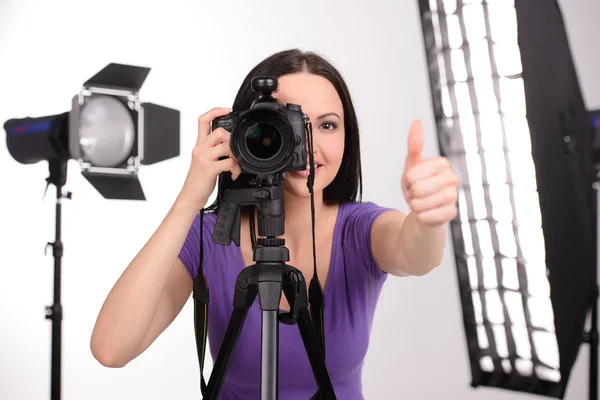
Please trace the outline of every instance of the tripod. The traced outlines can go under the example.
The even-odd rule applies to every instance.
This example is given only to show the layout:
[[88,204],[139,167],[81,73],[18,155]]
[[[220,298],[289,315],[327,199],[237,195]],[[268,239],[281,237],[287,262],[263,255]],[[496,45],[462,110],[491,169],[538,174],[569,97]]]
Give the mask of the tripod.
[[61,396],[61,355],[62,351],[61,347],[62,319],[61,290],[61,264],[63,252],[63,244],[61,240],[62,198],[71,198],[71,192],[64,194],[62,192],[63,187],[66,183],[67,173],[67,160],[52,160],[48,162],[50,175],[47,179],[46,191],[50,184],[56,185],[56,205],[55,242],[49,242],[46,246],[46,255],[48,247],[52,247],[54,262],[54,283],[53,304],[46,307],[46,314],[45,318],[52,320],[51,377],[51,400],[60,400]]
[[[290,257],[284,239],[275,238],[284,234],[284,217],[283,188],[276,184],[266,186],[225,190],[220,204],[212,240],[228,246],[232,239],[239,246],[240,217],[239,205],[254,205],[258,210],[258,239],[254,254],[255,264],[243,269],[237,277],[233,302],[234,308],[207,386],[202,376],[202,390],[205,400],[216,400],[249,309],[258,294],[262,313],[261,352],[261,400],[277,400],[278,393],[279,322],[290,324],[297,323],[319,391],[312,399],[336,399],[324,360],[323,341],[319,339],[311,322],[308,310],[307,288],[302,272],[287,263]],[[205,347],[208,294],[207,284],[200,268],[194,284],[194,295],[196,310],[196,337],[201,365],[201,373],[204,354],[199,347]],[[279,315],[279,308],[282,290],[288,300],[290,312]],[[313,304],[313,321],[318,327],[322,327],[321,314],[316,316]],[[320,289],[312,279],[310,287],[311,293]],[[199,337],[204,331],[204,338]]]

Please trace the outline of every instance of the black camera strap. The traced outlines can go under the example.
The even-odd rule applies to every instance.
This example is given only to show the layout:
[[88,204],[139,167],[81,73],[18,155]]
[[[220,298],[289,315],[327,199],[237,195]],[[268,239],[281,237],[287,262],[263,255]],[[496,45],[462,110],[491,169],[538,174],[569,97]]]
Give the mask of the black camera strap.
[[[313,147],[312,124],[308,124],[308,131],[307,140],[309,155],[309,175],[307,181],[307,186],[310,193],[311,209],[312,238],[313,256],[313,266],[314,264],[313,276],[309,285],[309,301],[312,323],[315,330],[324,361],[325,359],[324,317],[324,301],[323,290],[318,277],[316,257],[315,219],[314,190],[314,180],[315,172]],[[321,396],[318,389],[310,400],[320,400]]]
[[209,291],[206,279],[203,273],[202,265],[203,257],[203,224],[204,208],[200,212],[199,239],[200,244],[199,265],[198,273],[195,278],[193,288],[194,310],[194,326],[197,351],[200,367],[201,391],[202,395],[206,397],[206,390],[207,386],[204,377],[203,368],[205,359],[207,340],[208,318],[208,313]]

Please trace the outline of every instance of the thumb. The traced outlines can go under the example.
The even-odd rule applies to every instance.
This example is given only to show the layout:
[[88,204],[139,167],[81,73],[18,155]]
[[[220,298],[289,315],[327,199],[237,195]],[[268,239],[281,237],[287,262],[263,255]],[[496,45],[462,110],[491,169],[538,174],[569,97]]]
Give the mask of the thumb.
[[423,131],[421,121],[414,121],[411,127],[408,138],[408,152],[406,160],[406,167],[411,167],[417,165],[423,161],[422,155],[423,145],[424,140],[423,137]]

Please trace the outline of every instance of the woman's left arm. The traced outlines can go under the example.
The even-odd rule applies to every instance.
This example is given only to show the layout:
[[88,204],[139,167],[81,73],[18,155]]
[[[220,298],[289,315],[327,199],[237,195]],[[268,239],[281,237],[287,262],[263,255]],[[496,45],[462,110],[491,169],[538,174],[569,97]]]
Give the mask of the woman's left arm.
[[402,178],[403,194],[412,211],[407,215],[395,210],[383,213],[374,221],[371,237],[371,245],[374,257],[381,269],[393,275],[401,276],[406,275],[425,275],[441,263],[446,241],[447,224],[456,217],[457,211],[458,187],[459,181],[446,157],[440,157],[424,160],[421,155],[423,144],[423,133],[420,121],[416,121],[411,128],[408,141],[408,153]]

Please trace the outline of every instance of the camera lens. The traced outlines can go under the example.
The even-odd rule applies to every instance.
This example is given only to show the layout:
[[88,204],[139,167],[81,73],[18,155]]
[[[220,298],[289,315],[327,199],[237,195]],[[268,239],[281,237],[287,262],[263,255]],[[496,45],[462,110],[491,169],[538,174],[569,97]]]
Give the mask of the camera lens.
[[251,125],[246,132],[246,144],[248,152],[254,157],[261,160],[267,160],[276,156],[280,151],[282,147],[282,138],[280,133],[274,125],[264,122],[259,122]]
[[294,148],[294,133],[290,123],[284,113],[280,112],[278,106],[273,106],[269,103],[261,103],[241,114],[231,133],[231,147],[232,153],[245,173],[256,174],[260,175],[277,173],[285,169],[290,163]]

